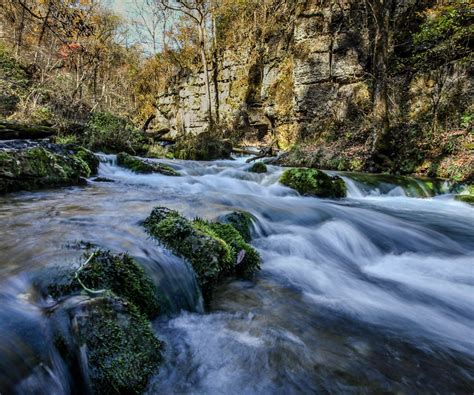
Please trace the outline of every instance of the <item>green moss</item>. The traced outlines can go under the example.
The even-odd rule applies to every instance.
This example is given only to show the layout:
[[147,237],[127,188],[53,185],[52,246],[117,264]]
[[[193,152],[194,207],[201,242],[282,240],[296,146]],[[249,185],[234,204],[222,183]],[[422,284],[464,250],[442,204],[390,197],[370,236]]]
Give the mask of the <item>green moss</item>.
[[221,239],[231,247],[232,262],[236,263],[234,269],[235,274],[246,277],[250,276],[260,269],[261,258],[258,252],[246,242],[240,233],[230,224],[210,223],[205,224]]
[[74,153],[75,156],[86,163],[90,170],[90,175],[94,175],[97,174],[100,163],[99,159],[97,158],[95,154],[88,150],[83,147],[75,145],[68,145],[69,149],[70,147]]
[[[134,305],[128,303],[110,293],[109,295],[92,299],[78,300],[67,300],[53,318],[53,322],[60,323],[55,329],[55,343],[63,356],[72,366],[79,364],[78,371],[85,375],[84,382],[89,383],[94,394],[141,394],[145,389],[149,379],[156,371],[162,359],[162,344],[155,336],[149,323]],[[64,320],[70,322],[64,327]]]
[[56,279],[49,287],[49,293],[55,297],[64,296],[84,290],[84,286],[91,290],[109,290],[138,307],[141,312],[145,315],[152,318],[158,315],[160,311],[158,301],[156,296],[157,292],[156,288],[141,266],[127,254],[113,255],[109,251],[97,250],[91,254],[87,253],[84,255],[84,259],[88,259],[92,254],[92,259],[90,259],[86,265],[76,272],[68,272],[65,277]]
[[308,196],[314,196],[326,198],[342,198],[346,196],[346,189],[344,181],[339,176],[332,177],[319,170],[313,169],[291,169],[284,172],[280,179],[281,183],[293,189],[297,190],[300,194]]
[[249,172],[261,174],[267,172],[267,166],[262,162],[255,162],[248,170]]
[[233,226],[240,234],[246,242],[250,242],[252,239],[251,229],[254,218],[252,215],[246,212],[232,212],[232,213],[219,217],[218,220],[219,223],[229,224]]
[[134,172],[143,174],[158,173],[169,176],[179,176],[179,173],[170,167],[159,163],[153,163],[130,155],[123,152],[117,155],[117,163],[121,166],[125,167]]
[[84,183],[83,177],[89,177],[92,173],[88,164],[80,157],[76,156],[73,152],[63,151],[60,149],[53,151],[41,146],[21,150],[9,151],[3,151],[0,160],[0,193],[5,192],[21,190],[33,190],[48,187],[53,187],[71,185],[79,185]]
[[82,143],[88,148],[95,151],[100,151],[116,153],[118,152],[139,153],[146,151],[144,148],[147,143],[147,140],[143,133],[138,129],[127,119],[119,117],[107,112],[93,112],[86,126],[85,132],[82,137]]
[[174,152],[174,155],[177,159],[190,160],[206,161],[220,159],[229,159],[232,151],[232,145],[230,142],[217,138],[213,133],[205,132],[196,136],[192,135],[181,136],[173,148]]
[[[178,212],[165,208],[159,207],[154,209],[145,222],[145,226],[148,232],[176,254],[188,260],[194,268],[205,297],[208,301],[213,287],[223,276],[232,274],[243,275],[249,275],[259,269],[260,259],[257,252],[245,242],[241,235],[231,225],[215,224],[200,220],[190,221],[181,216]],[[245,250],[245,254],[240,252]]]
[[455,198],[458,202],[459,201],[473,205],[474,205],[474,195],[456,195]]

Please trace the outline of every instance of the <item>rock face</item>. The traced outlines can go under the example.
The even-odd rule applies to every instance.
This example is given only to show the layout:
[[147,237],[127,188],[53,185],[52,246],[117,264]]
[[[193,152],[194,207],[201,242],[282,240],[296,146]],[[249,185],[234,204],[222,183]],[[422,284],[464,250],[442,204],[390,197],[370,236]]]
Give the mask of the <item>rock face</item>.
[[339,176],[331,177],[319,170],[313,169],[291,169],[284,172],[280,179],[281,183],[291,188],[296,190],[302,195],[319,197],[324,198],[342,198],[346,196],[346,189],[344,181]]
[[[361,171],[383,171],[396,169],[403,174],[415,173],[472,182],[472,170],[456,174],[452,169],[473,167],[474,157],[472,149],[466,148],[473,141],[466,126],[464,136],[451,139],[459,141],[458,152],[446,158],[443,152],[431,153],[427,150],[424,156],[434,155],[424,163],[412,151],[426,119],[432,118],[432,104],[441,88],[444,103],[452,103],[445,112],[456,114],[450,120],[453,130],[460,127],[457,119],[473,112],[468,97],[473,88],[473,70],[469,63],[454,59],[446,69],[435,65],[419,68],[415,65],[421,46],[414,44],[414,34],[419,32],[423,11],[434,5],[435,1],[412,0],[391,2],[388,52],[389,96],[390,145],[394,148],[388,152],[389,161],[385,161],[378,169],[371,168],[370,160],[376,127],[374,98],[376,92],[378,67],[374,64],[377,26],[368,1],[358,0],[327,1],[273,0],[268,2],[273,25],[265,27],[266,33],[256,39],[250,33],[253,27],[248,25],[248,41],[224,43],[218,64],[217,84],[211,84],[212,110],[217,114],[215,94],[217,89],[221,128],[251,141],[268,144],[276,140],[280,148],[285,150],[299,143],[316,142],[305,154],[287,158],[287,166],[298,166],[299,156],[304,166],[340,170]],[[196,134],[203,133],[208,128],[207,111],[208,106],[202,72],[183,70],[168,85],[157,101],[156,130],[168,130],[172,136],[179,133]],[[438,82],[434,75],[443,75]],[[451,141],[446,150],[453,150]]]
[[[322,128],[327,119],[343,119],[355,104],[361,105],[370,98],[367,74],[370,70],[371,21],[363,1],[345,1],[307,2],[295,1],[284,3],[286,8],[281,30],[268,37],[256,54],[251,47],[225,48],[218,77],[219,109],[223,123],[232,127],[252,129],[261,134],[265,134],[271,130],[277,133],[282,144],[290,143],[296,132],[307,129]],[[179,78],[158,98],[157,130],[169,130],[172,135],[183,131],[193,134],[203,133],[208,125],[206,110],[207,106],[203,73],[189,73]],[[398,16],[400,20],[406,16],[403,12],[414,12],[407,4],[416,2],[411,0],[399,7]],[[213,98],[215,88],[211,85]]]
[[0,149],[0,193],[23,190],[33,190],[42,188],[85,184],[84,178],[89,177],[97,172],[99,161],[91,152],[81,147],[68,147],[49,144],[34,144],[21,149]]
[[214,285],[223,277],[230,275],[250,276],[260,268],[260,257],[257,251],[247,244],[239,232],[230,224],[213,223],[201,220],[190,221],[183,217],[177,212],[163,207],[159,207],[154,209],[145,222],[145,227],[150,235],[151,235],[176,254],[186,259],[193,267],[206,300],[210,299]]
[[148,160],[142,159],[123,152],[117,155],[117,161],[118,165],[125,167],[134,172],[144,174],[159,173],[168,176],[180,176],[180,174],[170,167],[160,163],[155,163]]

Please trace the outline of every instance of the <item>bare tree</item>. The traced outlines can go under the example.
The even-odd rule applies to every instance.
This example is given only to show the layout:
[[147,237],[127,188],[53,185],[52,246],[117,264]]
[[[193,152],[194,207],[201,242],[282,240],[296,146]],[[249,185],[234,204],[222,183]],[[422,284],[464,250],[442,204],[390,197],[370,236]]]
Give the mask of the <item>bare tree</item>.
[[164,7],[161,3],[154,0],[147,0],[143,1],[137,0],[133,0],[134,12],[135,19],[132,22],[134,28],[142,44],[146,47],[147,51],[150,51],[155,54],[162,50],[166,51],[168,46],[168,38],[167,40],[170,18],[170,10]]
[[374,26],[373,59],[373,76],[374,80],[373,95],[374,135],[372,150],[375,153],[384,151],[387,143],[389,127],[390,127],[389,118],[388,77],[389,39],[390,26],[393,13],[394,0],[365,0],[368,6],[373,20]]
[[209,64],[207,45],[208,41],[207,32],[207,27],[208,19],[211,14],[211,6],[208,0],[157,0],[157,2],[167,9],[171,10],[186,16],[194,23],[198,31],[199,45],[200,53],[204,74],[204,79],[206,92],[207,106],[210,128],[213,129],[214,123],[211,104],[212,102],[210,85]]

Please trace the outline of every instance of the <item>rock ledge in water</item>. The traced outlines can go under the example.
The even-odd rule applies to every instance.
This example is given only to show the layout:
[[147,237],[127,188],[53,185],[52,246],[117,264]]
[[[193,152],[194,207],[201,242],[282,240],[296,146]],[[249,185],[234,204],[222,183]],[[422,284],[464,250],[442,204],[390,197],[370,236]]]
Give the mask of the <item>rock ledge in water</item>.
[[109,251],[97,250],[91,254],[87,253],[84,256],[87,261],[79,270],[66,273],[48,286],[47,293],[56,298],[84,291],[86,288],[95,292],[100,290],[111,291],[128,302],[132,303],[139,309],[141,313],[148,317],[153,318],[159,314],[159,305],[156,288],[151,280],[146,274],[143,268],[132,258],[127,254],[112,255]]
[[314,169],[297,168],[286,170],[280,178],[280,183],[298,191],[301,195],[308,196],[312,196],[324,198],[344,198],[346,195],[346,187],[344,182],[340,177],[336,176],[332,177],[319,170]]
[[11,192],[22,190],[34,190],[43,188],[76,185],[84,185],[84,179],[96,173],[98,168],[99,162],[94,154],[82,147],[75,146],[71,147],[48,144],[37,144],[20,149],[0,149],[0,193]]
[[176,211],[161,207],[154,209],[145,222],[145,227],[149,234],[153,236],[176,254],[188,260],[193,267],[206,300],[210,299],[214,285],[223,277],[233,275],[244,277],[250,276],[260,268],[261,259],[257,251],[246,242],[238,231],[230,224],[213,223],[199,219],[190,221],[183,217]]
[[180,174],[170,167],[160,163],[154,163],[122,152],[117,155],[117,161],[118,165],[126,168],[136,173],[147,174],[155,173],[159,173],[168,176],[180,176]]

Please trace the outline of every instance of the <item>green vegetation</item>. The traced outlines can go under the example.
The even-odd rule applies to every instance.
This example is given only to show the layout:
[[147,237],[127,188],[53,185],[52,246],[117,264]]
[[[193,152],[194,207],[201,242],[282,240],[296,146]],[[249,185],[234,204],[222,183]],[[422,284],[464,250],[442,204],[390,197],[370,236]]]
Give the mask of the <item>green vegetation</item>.
[[194,268],[205,297],[209,301],[214,286],[222,277],[230,275],[249,276],[259,269],[260,261],[259,255],[251,246],[246,243],[238,231],[230,225],[216,224],[201,220],[190,221],[181,216],[178,212],[163,207],[159,207],[154,209],[145,222],[145,227],[149,234],[153,236],[176,254],[188,260]]
[[97,171],[98,162],[93,154],[82,148],[75,150],[54,152],[41,146],[21,150],[9,151],[0,151],[0,193],[22,190],[32,190],[50,187],[66,186],[71,185],[80,185],[84,183],[83,178],[89,177]]
[[240,234],[246,242],[250,242],[252,239],[251,229],[254,218],[252,215],[246,212],[233,212],[226,215],[219,217],[218,220],[219,223],[228,224],[232,225]]
[[63,357],[73,366],[79,364],[79,370],[87,374],[86,382],[91,385],[94,394],[140,394],[144,391],[149,379],[156,371],[162,360],[162,353],[163,345],[155,336],[148,321],[143,317],[135,306],[126,302],[112,294],[95,298],[76,301],[66,301],[52,317],[53,321],[59,322],[61,313],[65,313],[70,322],[66,330],[63,325],[58,324],[55,329],[55,342]]
[[302,195],[326,198],[342,198],[346,196],[346,189],[344,181],[339,176],[332,177],[319,170],[313,169],[291,169],[284,172],[280,179],[281,183],[297,191]]
[[153,173],[158,173],[169,176],[180,176],[180,174],[170,167],[160,163],[155,163],[138,158],[122,152],[117,155],[117,163],[121,166],[125,167],[132,171],[136,173],[148,174]]
[[177,159],[192,160],[199,160],[204,161],[220,159],[229,159],[232,149],[232,145],[230,142],[224,141],[210,132],[206,132],[195,136],[194,135],[180,136],[177,140],[177,142],[173,148],[174,155]]
[[459,201],[474,205],[474,185],[466,185],[461,191],[461,193],[455,196],[455,199]]
[[250,167],[248,171],[254,173],[262,174],[267,172],[267,166],[262,162],[256,162]]
[[426,13],[426,20],[421,25],[419,31],[412,37],[417,50],[415,58],[417,66],[423,69],[432,69],[454,59],[459,59],[468,56],[472,56],[471,48],[469,43],[474,35],[474,26],[472,23],[472,6],[469,2],[462,0],[455,0],[430,9]]
[[113,152],[113,153],[122,152],[135,153],[143,151],[146,140],[142,133],[131,124],[127,119],[119,117],[107,112],[94,112],[90,117],[83,135],[81,135],[81,140],[86,143],[89,148],[96,151]]
[[111,291],[116,295],[133,304],[139,309],[141,313],[150,318],[156,317],[160,313],[157,297],[156,298],[157,291],[153,283],[139,264],[127,254],[113,255],[108,251],[96,250],[90,254],[86,253],[83,259],[87,259],[87,263],[74,273],[69,273],[64,277],[49,286],[49,293],[56,298],[85,290],[98,291]]

